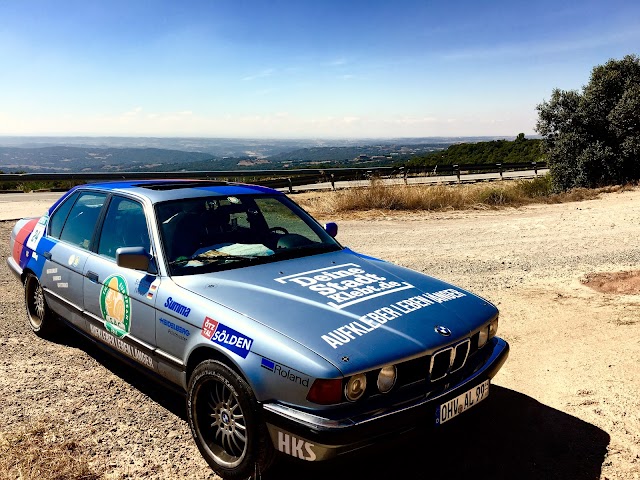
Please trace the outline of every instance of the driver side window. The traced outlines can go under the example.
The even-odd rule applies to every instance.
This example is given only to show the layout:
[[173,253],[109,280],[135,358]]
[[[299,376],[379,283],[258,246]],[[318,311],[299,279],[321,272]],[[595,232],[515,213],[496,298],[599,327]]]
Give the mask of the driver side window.
[[135,201],[122,197],[114,196],[108,207],[98,246],[98,254],[102,255],[115,259],[117,248],[124,247],[136,247],[143,246],[148,253],[150,250],[150,239],[147,226],[146,217],[142,205]]
[[275,230],[282,233],[293,234],[299,235],[306,238],[310,241],[316,242],[320,240],[317,234],[293,212],[287,207],[277,200],[273,198],[256,198],[256,204],[260,209],[269,229]]

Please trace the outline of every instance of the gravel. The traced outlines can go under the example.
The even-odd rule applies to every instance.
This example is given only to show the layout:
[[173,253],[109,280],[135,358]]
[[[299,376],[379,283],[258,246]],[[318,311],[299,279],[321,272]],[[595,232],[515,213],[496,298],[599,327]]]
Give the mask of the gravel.
[[[502,310],[499,334],[511,344],[511,356],[494,380],[489,400],[440,431],[438,435],[411,435],[375,452],[363,452],[353,460],[326,465],[283,462],[271,476],[280,479],[425,478],[636,479],[640,478],[640,292],[624,295],[606,294],[590,289],[582,281],[588,274],[638,270],[640,262],[640,190],[633,189],[582,202],[498,210],[411,214],[371,212],[358,219],[340,219],[339,241],[355,250],[417,269],[468,289],[494,302]],[[51,342],[32,335],[24,311],[21,287],[3,261],[0,270],[0,434],[13,432],[37,422],[45,422],[66,438],[76,439],[92,468],[106,479],[217,479],[201,457],[191,437],[182,396],[141,376],[68,329]],[[8,238],[13,222],[0,222],[1,258],[8,257]]]

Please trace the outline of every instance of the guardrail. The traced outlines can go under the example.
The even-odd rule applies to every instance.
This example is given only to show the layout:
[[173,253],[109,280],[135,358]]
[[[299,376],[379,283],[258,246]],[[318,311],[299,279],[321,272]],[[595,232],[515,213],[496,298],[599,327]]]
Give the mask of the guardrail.
[[534,170],[537,176],[538,169],[546,169],[546,162],[525,162],[523,163],[471,164],[437,165],[433,167],[413,167],[401,166],[358,168],[298,169],[274,170],[199,171],[155,172],[101,172],[0,174],[0,183],[12,182],[47,181],[97,181],[151,179],[178,179],[191,178],[248,182],[274,188],[288,188],[291,193],[294,186],[301,186],[319,183],[331,183],[333,190],[337,181],[364,180],[374,178],[404,178],[406,184],[408,178],[424,176],[447,176],[456,175],[459,181],[462,173],[500,173],[501,178],[504,172],[522,170]]

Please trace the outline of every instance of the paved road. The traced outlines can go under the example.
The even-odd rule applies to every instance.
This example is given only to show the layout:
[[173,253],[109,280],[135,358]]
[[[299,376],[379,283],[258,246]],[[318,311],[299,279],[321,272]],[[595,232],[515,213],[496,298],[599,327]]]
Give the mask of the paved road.
[[29,216],[38,216],[43,214],[64,192],[32,192],[30,193],[6,193],[0,194],[0,220],[11,220]]
[[[502,178],[498,172],[493,173],[473,174],[461,175],[460,180],[461,183],[471,183],[504,179],[527,179],[542,175],[549,171],[545,169],[535,172],[534,170],[522,171],[503,172]],[[407,179],[407,184],[455,184],[459,181],[456,175],[448,176],[435,176],[413,177]],[[299,192],[313,190],[331,190],[333,185],[329,182],[300,186],[294,186],[292,191]],[[357,181],[339,181],[335,182],[335,188],[338,189],[360,186],[366,186],[370,184],[370,180],[359,180]],[[404,179],[400,177],[396,178],[383,179],[382,183],[387,185],[400,184],[404,184]],[[280,191],[289,191],[285,188],[281,188]]]

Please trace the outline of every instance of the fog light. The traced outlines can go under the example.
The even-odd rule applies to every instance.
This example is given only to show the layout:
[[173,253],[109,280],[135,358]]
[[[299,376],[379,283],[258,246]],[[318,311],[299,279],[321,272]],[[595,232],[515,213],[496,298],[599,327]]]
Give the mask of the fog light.
[[378,374],[377,383],[378,390],[382,393],[387,393],[392,389],[395,384],[397,377],[397,370],[395,365],[390,365],[382,368]]
[[344,391],[346,398],[350,401],[357,401],[365,392],[367,383],[365,374],[358,374],[349,378]]

